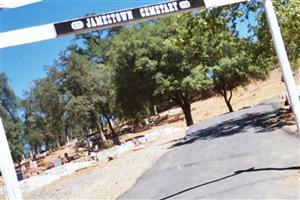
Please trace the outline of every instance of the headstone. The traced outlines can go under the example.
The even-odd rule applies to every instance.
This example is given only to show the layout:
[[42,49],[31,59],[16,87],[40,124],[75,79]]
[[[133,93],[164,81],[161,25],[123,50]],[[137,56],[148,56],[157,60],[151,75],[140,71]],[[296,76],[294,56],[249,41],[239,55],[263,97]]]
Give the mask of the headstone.
[[61,158],[59,158],[55,160],[54,160],[53,164],[54,162],[54,167],[57,167],[62,165],[62,161]]
[[37,168],[38,166],[37,167],[37,162],[35,161],[30,161],[30,168],[33,169]]
[[23,180],[25,176],[24,175],[24,171],[23,170],[19,168],[20,169],[16,169],[16,172],[18,181],[19,181]]

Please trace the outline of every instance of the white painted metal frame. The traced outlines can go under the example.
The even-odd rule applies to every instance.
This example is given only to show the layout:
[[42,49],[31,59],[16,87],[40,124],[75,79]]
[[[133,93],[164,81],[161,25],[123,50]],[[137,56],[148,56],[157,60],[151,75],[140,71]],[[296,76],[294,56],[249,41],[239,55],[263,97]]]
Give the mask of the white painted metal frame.
[[274,7],[271,0],[263,0],[264,8],[265,6],[266,15],[274,43],[280,65],[283,75],[285,83],[288,93],[290,102],[295,118],[296,123],[298,130],[299,134],[300,132],[300,107],[299,96],[298,92],[293,76],[286,50],[280,29],[277,19]]
[[56,32],[53,24],[47,24],[45,25],[37,26],[26,28],[11,31],[0,33],[0,48],[3,48],[15,46],[25,44],[32,43],[45,40],[52,39],[56,38]]
[[22,199],[22,194],[20,190],[17,178],[13,161],[7,140],[5,132],[2,121],[1,117],[0,119],[0,167],[5,186],[4,185],[6,198],[12,200],[18,200]]
[[210,8],[223,6],[228,5],[244,2],[248,1],[250,0],[204,0],[206,8]]
[[0,8],[15,8],[30,4],[36,3],[42,1],[40,0],[0,0]]

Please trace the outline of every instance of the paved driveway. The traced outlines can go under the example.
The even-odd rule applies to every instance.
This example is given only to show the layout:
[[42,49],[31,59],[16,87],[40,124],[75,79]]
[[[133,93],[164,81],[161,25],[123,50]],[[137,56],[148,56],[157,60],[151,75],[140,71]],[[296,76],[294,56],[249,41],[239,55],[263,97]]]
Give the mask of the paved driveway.
[[299,138],[282,128],[281,122],[276,122],[275,118],[280,111],[274,104],[265,104],[233,113],[227,114],[202,122],[191,127],[188,131],[186,138],[175,145],[169,153],[165,155],[147,172],[138,180],[134,187],[120,197],[120,199],[276,199],[300,199],[300,184],[299,180],[300,174],[300,153]]

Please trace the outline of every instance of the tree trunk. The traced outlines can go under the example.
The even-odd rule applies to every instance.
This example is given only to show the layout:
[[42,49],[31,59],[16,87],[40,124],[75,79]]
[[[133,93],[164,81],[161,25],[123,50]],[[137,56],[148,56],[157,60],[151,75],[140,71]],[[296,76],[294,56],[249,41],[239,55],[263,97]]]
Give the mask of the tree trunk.
[[188,126],[190,126],[194,124],[191,112],[191,108],[190,103],[186,102],[182,105],[181,106],[181,107],[183,111],[185,118],[187,127]]
[[225,100],[226,104],[228,108],[229,112],[234,112],[233,108],[230,102],[231,101]]
[[75,139],[73,137],[73,130],[69,130],[69,134],[70,138],[69,136],[70,140],[71,140]]
[[157,115],[158,115],[157,107],[158,106],[154,105],[154,114]]
[[45,141],[45,146],[47,152],[49,149],[49,143],[47,139]]
[[97,133],[99,134],[102,141],[102,142],[106,141],[106,138],[101,128],[101,126],[98,119],[96,119],[96,125]]
[[57,149],[60,149],[61,146],[60,145],[59,139],[57,137],[56,142]]
[[85,126],[83,127],[82,128],[82,132],[85,133],[86,133],[86,141],[88,145],[88,147],[90,147],[89,136],[90,135],[89,128]]
[[32,147],[30,145],[30,155],[31,159],[33,159],[34,153],[34,151]]
[[91,116],[94,123],[93,122],[93,127],[96,128],[97,132],[97,133],[100,137],[100,138],[102,141],[103,142],[107,141],[106,140],[106,138],[103,131],[102,126],[100,123],[99,119],[96,113],[95,112],[91,112]]
[[38,145],[34,145],[34,151],[33,156],[34,160],[35,160],[38,153],[39,153],[38,150]]
[[194,124],[191,112],[191,105],[189,100],[187,96],[186,96],[180,91],[178,91],[172,99],[180,106],[183,112],[185,117],[187,127],[188,126],[190,126]]
[[103,114],[106,119],[108,124],[111,131],[111,134],[114,136],[112,137],[116,137],[117,136],[113,127],[110,120],[109,116],[105,114]]
[[231,90],[229,92],[229,96],[228,98],[227,91],[224,89],[223,91],[219,91],[220,93],[223,97],[229,111],[230,112],[234,112],[233,108],[231,104],[231,101],[233,94]]

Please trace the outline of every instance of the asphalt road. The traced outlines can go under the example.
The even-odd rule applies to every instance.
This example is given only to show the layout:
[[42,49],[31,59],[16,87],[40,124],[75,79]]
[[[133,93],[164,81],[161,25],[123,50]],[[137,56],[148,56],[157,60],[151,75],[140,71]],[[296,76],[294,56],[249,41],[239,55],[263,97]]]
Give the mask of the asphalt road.
[[171,151],[165,155],[149,170],[143,175],[131,189],[120,197],[120,199],[300,199],[300,143],[298,138],[282,127],[282,124],[275,122],[274,117],[278,115],[279,109],[274,105],[270,104],[266,104],[224,115],[200,123],[193,126],[188,130],[187,135],[184,139],[173,146]]

